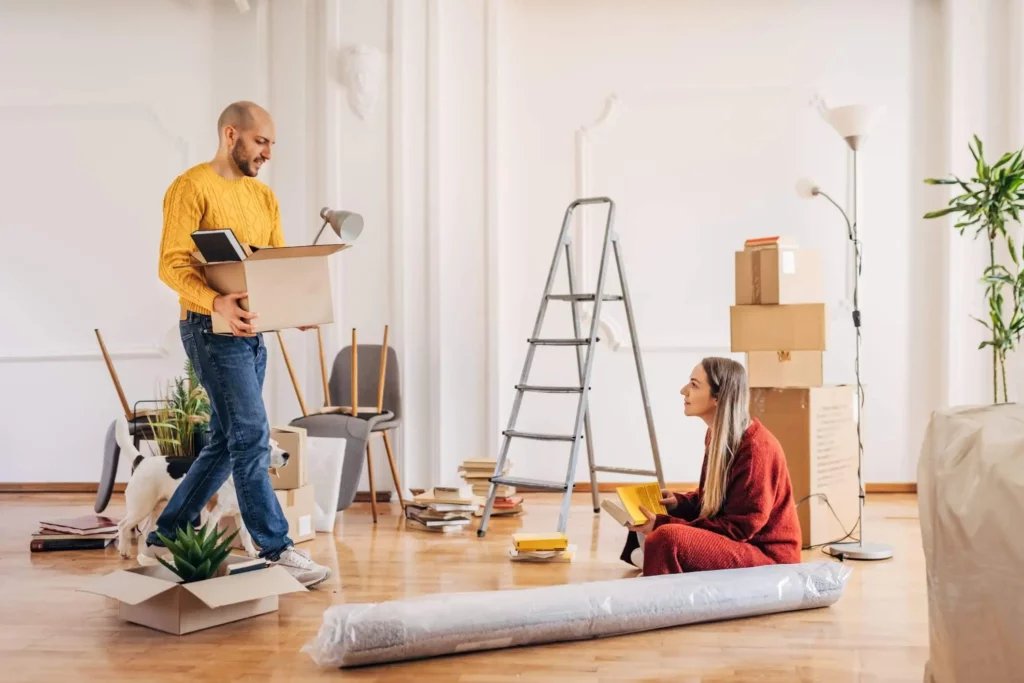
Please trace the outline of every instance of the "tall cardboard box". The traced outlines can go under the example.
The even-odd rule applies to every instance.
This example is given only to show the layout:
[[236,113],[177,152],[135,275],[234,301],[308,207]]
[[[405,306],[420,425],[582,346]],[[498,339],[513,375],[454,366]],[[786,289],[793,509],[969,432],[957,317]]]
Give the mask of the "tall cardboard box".
[[275,440],[281,448],[289,454],[289,460],[283,468],[279,468],[271,474],[271,481],[274,489],[281,490],[288,490],[301,488],[308,483],[308,476],[307,430],[301,427],[287,426],[272,426],[270,437]]
[[856,387],[849,385],[802,388],[759,388],[751,390],[751,416],[757,418],[775,435],[784,450],[800,521],[804,547],[839,541],[857,523],[859,510],[858,447],[856,427]]
[[[279,607],[279,595],[308,590],[281,567],[272,567],[231,575],[224,575],[183,585],[175,575],[160,564],[119,570],[89,581],[78,590],[112,598],[118,602],[120,619],[176,635],[180,635],[276,611]],[[226,559],[222,569],[239,562],[246,562],[250,558],[232,555]]]
[[731,337],[731,351],[736,352],[775,351],[825,351],[827,344],[827,322],[824,302],[803,304],[763,305],[738,305],[730,307]]
[[[326,245],[258,248],[243,244],[248,255],[241,261],[206,262],[199,252],[192,254],[192,266],[200,269],[210,287],[221,294],[246,292],[248,296],[240,301],[240,306],[247,311],[255,311],[259,317],[250,322],[258,333],[307,326],[333,323],[333,299],[328,257],[352,245],[345,244]],[[212,332],[219,334],[231,334],[230,326],[222,316],[213,311],[212,318]]]
[[746,366],[749,387],[756,388],[817,387],[823,385],[823,351],[753,351],[748,353]]
[[759,305],[817,303],[824,300],[822,262],[820,253],[816,250],[802,249],[777,238],[769,238],[762,240],[747,240],[743,250],[735,253],[735,304],[740,305]]

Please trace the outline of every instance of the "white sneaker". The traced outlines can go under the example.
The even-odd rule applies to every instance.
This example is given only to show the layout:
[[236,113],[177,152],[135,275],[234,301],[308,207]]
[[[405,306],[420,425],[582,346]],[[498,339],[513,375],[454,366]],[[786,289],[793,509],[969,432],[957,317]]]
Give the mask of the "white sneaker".
[[304,586],[308,588],[320,584],[332,575],[331,569],[315,563],[304,553],[297,550],[293,547],[287,547],[280,555],[277,561],[271,562],[272,566],[280,566],[286,570]]
[[635,548],[630,555],[630,562],[638,568],[642,570],[643,568],[643,548]]
[[151,566],[160,565],[157,559],[159,557],[173,565],[173,556],[169,548],[157,545],[151,545],[146,543],[145,539],[140,537],[137,556],[137,560],[140,566]]

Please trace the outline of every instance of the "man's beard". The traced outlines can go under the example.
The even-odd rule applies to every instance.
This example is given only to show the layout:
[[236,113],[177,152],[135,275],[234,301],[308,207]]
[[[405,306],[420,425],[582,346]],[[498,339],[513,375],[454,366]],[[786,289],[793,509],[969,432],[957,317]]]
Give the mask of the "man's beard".
[[247,176],[252,177],[256,177],[258,173],[258,168],[254,167],[253,161],[246,156],[243,146],[240,142],[235,144],[231,152],[232,158],[240,170]]

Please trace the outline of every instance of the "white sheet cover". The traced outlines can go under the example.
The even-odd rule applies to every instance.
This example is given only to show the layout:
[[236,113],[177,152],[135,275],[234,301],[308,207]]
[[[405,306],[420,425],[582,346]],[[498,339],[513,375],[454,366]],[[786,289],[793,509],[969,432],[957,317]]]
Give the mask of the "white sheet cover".
[[924,676],[925,682],[944,683],[1021,681],[1024,676],[1024,450],[1024,405],[1005,404],[954,408],[933,413],[923,442],[918,465],[918,499],[927,581],[930,653]]
[[327,608],[318,636],[303,648],[320,666],[348,667],[526,645],[596,638],[689,624],[829,606],[839,600],[850,574],[850,567],[830,561],[650,577],[641,577],[536,588],[434,595],[381,603],[340,605]]

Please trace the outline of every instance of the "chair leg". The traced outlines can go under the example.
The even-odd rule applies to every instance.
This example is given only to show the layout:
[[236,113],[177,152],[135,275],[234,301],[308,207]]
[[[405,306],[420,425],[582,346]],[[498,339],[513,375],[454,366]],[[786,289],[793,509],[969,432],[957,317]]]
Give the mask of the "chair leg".
[[377,523],[378,519],[376,499],[376,493],[374,481],[372,451],[370,441],[368,437],[366,446],[368,475],[372,515],[374,523]]
[[404,508],[404,499],[402,493],[402,488],[394,459],[389,436],[389,430],[385,430],[383,433],[383,439],[388,458],[391,471],[401,506]]

